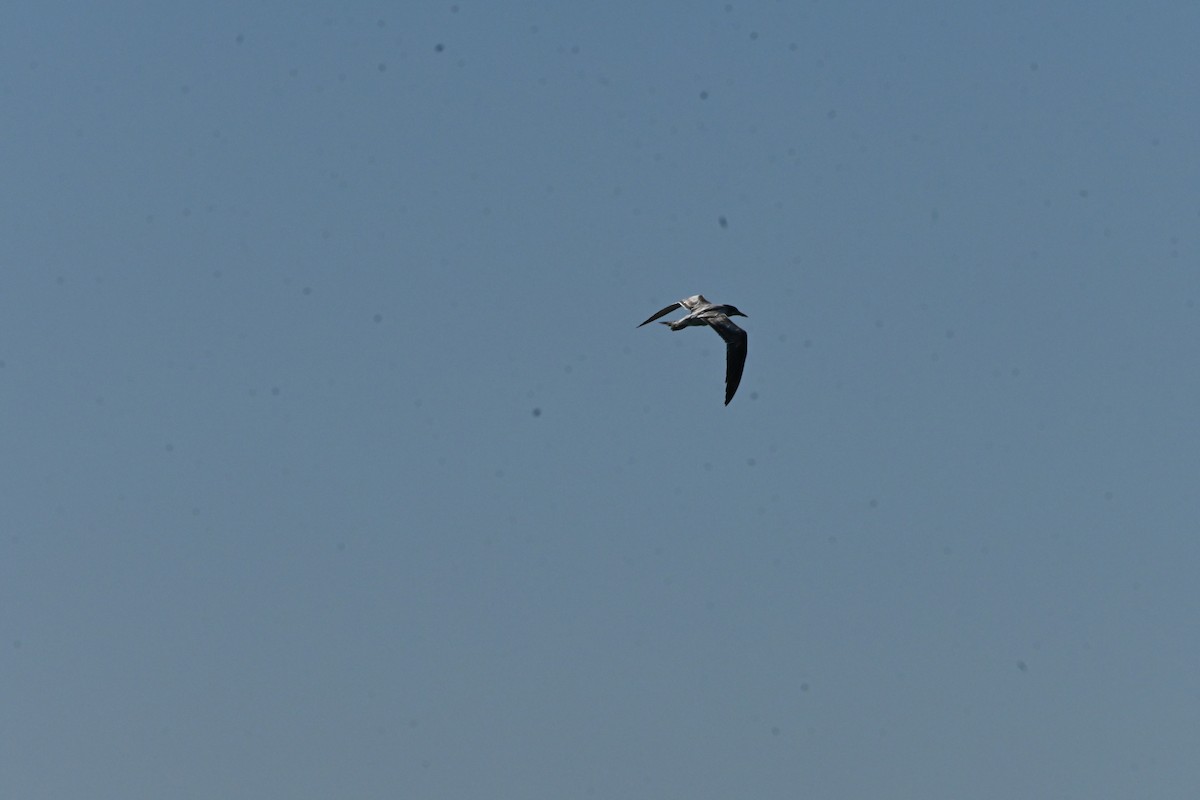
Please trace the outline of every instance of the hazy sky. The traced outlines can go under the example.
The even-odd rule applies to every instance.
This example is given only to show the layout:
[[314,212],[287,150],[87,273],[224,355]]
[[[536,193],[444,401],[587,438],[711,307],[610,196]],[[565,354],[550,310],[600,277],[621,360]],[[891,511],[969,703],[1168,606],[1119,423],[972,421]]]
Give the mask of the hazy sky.
[[[1200,233],[1200,5],[1178,3],[480,3],[8,3],[0,16],[0,790],[5,798],[1033,798],[1193,798],[1200,783]],[[739,396],[723,407],[724,345],[711,331],[635,325],[669,302],[698,292],[748,313],[749,357]]]

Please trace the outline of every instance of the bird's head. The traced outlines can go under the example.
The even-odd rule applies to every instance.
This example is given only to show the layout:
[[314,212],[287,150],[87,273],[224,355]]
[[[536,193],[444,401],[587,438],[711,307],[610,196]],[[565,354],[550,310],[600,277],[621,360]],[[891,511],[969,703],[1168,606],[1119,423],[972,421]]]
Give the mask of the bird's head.
[[748,317],[748,316],[735,307],[731,305],[727,305],[725,308],[725,312],[726,316],[735,316]]

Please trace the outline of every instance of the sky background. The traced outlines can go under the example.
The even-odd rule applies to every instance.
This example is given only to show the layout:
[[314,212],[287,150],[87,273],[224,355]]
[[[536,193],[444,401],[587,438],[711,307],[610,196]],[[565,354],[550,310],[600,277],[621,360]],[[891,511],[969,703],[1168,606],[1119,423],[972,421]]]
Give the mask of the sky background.
[[[1196,3],[460,3],[8,3],[0,16],[0,792],[7,798],[1193,798],[1200,783],[1200,424],[1200,57]],[[724,345],[712,332],[634,326],[664,305],[697,292],[743,309],[750,353],[739,395],[723,407]]]

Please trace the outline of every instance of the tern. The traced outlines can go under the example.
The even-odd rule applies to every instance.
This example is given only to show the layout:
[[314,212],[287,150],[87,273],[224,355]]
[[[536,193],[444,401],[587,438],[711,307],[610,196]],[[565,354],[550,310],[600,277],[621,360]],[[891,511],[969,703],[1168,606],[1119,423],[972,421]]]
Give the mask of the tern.
[[726,344],[726,382],[725,405],[729,404],[740,383],[747,353],[747,333],[731,320],[732,316],[748,317],[733,305],[711,303],[701,295],[694,295],[667,306],[636,327],[643,326],[679,308],[685,308],[689,313],[678,320],[660,322],[675,331],[691,326],[709,326],[719,334]]

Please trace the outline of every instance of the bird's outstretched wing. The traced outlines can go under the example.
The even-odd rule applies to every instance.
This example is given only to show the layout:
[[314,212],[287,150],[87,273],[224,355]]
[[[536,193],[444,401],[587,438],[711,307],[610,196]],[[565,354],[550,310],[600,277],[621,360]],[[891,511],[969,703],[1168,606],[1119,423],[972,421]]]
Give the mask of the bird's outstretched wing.
[[747,354],[748,337],[746,332],[735,324],[726,315],[718,314],[709,319],[709,324],[721,337],[725,341],[727,348],[727,360],[725,406],[729,404],[737,390],[741,380]]
[[691,311],[702,305],[709,303],[702,295],[694,295],[672,304],[664,308],[637,326],[637,328],[654,321],[667,314],[679,308],[685,308]]
[[681,307],[681,303],[677,302],[668,306],[657,312],[642,323],[640,323],[637,327],[643,326],[658,319],[663,316]]

